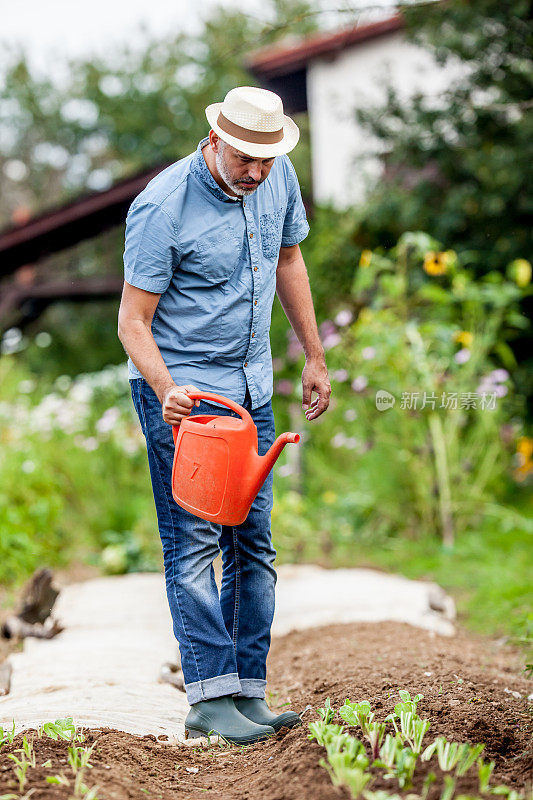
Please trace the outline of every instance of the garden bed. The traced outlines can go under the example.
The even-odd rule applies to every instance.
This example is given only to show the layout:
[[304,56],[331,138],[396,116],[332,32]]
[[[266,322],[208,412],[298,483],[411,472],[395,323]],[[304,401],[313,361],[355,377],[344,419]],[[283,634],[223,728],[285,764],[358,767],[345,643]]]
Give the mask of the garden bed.
[[[523,793],[530,789],[533,772],[533,715],[527,698],[533,691],[533,681],[526,678],[523,653],[496,641],[487,640],[461,630],[455,637],[443,637],[399,622],[336,625],[293,633],[273,640],[269,663],[269,702],[272,708],[304,710],[305,726],[278,735],[274,740],[248,748],[173,746],[156,741],[154,736],[139,737],[113,730],[89,731],[85,745],[95,744],[85,779],[88,788],[98,784],[97,798],[223,798],[227,800],[284,800],[350,798],[347,788],[335,788],[319,760],[325,756],[324,748],[308,740],[308,722],[318,718],[315,709],[329,698],[336,709],[348,698],[353,701],[369,700],[378,720],[384,720],[399,700],[398,689],[424,694],[417,711],[432,722],[424,743],[428,744],[439,734],[452,741],[486,743],[483,759],[496,761],[490,785],[504,784]],[[46,777],[62,772],[68,776],[67,742],[35,737],[36,767],[28,770],[25,791],[33,788],[32,798],[67,798],[72,791],[66,785],[46,784]],[[6,756],[23,743],[21,734],[0,750],[0,794],[17,791],[13,778],[13,762]],[[419,765],[411,793],[421,793],[423,778],[430,768],[438,775],[429,791],[428,800],[437,800],[442,788],[442,774],[434,762]],[[456,793],[479,795],[476,769],[458,780]],[[381,776],[366,788],[407,795],[393,781],[385,782]],[[39,766],[51,759],[50,767]]]

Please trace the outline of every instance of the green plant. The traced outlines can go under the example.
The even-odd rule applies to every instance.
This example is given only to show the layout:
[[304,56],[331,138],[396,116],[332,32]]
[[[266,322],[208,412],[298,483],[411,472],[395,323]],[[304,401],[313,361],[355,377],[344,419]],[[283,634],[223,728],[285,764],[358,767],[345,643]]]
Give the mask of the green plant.
[[479,790],[481,794],[488,792],[490,778],[492,774],[495,765],[495,761],[486,762],[480,758],[477,763],[478,765],[478,770]]
[[[27,778],[26,774],[29,767],[35,768],[36,762],[35,752],[33,746],[33,739],[30,743],[24,734],[22,748],[17,749],[14,753],[8,755],[8,758],[12,760],[15,765],[13,768],[19,784],[19,791],[23,793]],[[15,754],[19,752],[20,758]]]
[[15,722],[13,718],[13,723],[11,731],[4,732],[3,727],[0,727],[0,748],[7,743],[12,743],[15,735]]

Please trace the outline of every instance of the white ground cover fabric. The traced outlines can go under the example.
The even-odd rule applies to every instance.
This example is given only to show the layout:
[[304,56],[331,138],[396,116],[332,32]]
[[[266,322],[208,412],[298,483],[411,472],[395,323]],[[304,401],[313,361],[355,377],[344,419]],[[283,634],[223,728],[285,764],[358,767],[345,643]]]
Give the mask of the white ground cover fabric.
[[[78,726],[89,728],[110,727],[138,735],[153,734],[170,742],[183,741],[185,717],[189,709],[184,693],[158,679],[163,662],[176,662],[177,645],[173,635],[163,576],[155,573],[134,573],[129,575],[104,577],[72,584],[62,588],[53,613],[65,629],[52,640],[25,638],[23,651],[11,654],[10,659],[13,668],[10,694],[0,698],[0,726],[10,730],[14,719],[16,732],[36,727],[47,721],[71,716]],[[279,566],[273,635],[282,635],[292,630],[343,622],[402,621],[441,635],[453,635],[454,604],[436,584],[407,579],[368,569],[347,569],[327,570],[311,565]],[[430,609],[430,602],[444,609],[439,612]]]

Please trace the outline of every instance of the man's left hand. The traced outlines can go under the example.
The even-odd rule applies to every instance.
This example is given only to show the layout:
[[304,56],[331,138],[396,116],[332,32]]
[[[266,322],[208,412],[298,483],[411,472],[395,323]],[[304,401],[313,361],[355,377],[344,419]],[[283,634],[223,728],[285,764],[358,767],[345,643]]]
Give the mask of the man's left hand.
[[[327,367],[323,358],[317,358],[315,359],[307,359],[302,374],[302,386],[303,390],[302,401],[303,407],[306,408],[305,415],[308,420],[314,419],[321,415],[329,406],[329,400],[331,392],[331,386],[329,381]],[[311,403],[311,398],[312,392],[316,392],[317,396]]]

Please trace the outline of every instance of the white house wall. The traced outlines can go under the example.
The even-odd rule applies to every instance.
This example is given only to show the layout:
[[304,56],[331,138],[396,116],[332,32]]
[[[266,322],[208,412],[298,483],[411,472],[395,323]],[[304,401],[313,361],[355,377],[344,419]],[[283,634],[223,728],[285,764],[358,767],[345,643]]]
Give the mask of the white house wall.
[[398,31],[345,49],[332,59],[321,58],[309,63],[307,73],[308,108],[310,120],[314,201],[318,203],[330,203],[339,209],[363,201],[368,186],[379,178],[380,170],[379,161],[367,153],[380,145],[355,120],[353,109],[383,103],[387,78],[404,99],[419,90],[436,98],[458,73],[457,68],[440,68],[428,52],[406,41],[403,32]]

